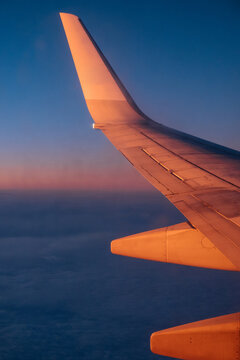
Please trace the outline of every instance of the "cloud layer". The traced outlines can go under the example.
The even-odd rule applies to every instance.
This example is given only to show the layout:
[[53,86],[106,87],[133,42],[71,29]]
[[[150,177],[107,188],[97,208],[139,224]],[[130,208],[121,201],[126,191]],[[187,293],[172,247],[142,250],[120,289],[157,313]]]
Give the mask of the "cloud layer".
[[238,302],[240,291],[238,274],[227,272],[203,270],[115,256],[110,254],[109,245],[111,240],[120,236],[169,225],[183,220],[182,216],[174,209],[157,193],[146,194],[92,193],[70,192],[11,192],[1,194],[0,217],[0,358],[4,360],[21,359],[78,359],[95,360],[99,359],[146,360],[156,358],[149,350],[149,337],[151,332],[183,323],[239,310]]

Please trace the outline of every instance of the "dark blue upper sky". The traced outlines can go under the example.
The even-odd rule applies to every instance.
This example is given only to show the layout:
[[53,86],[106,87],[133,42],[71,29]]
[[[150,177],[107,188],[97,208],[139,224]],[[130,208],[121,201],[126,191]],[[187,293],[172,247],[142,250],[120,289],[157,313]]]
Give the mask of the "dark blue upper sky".
[[[80,16],[139,106],[154,119],[165,124],[239,150],[240,80],[240,50],[239,46],[240,30],[240,6],[238,1],[173,1],[166,0],[152,1],[96,1],[52,1],[8,1],[1,4],[0,24],[1,48],[1,86],[0,109],[1,122],[0,145],[0,162],[3,173],[7,173],[12,180],[15,173],[18,182],[16,186],[31,187],[38,186],[39,172],[47,174],[54,187],[54,176],[61,180],[62,173],[67,174],[70,178],[84,170],[86,176],[94,170],[94,174],[98,175],[103,167],[112,177],[116,167],[128,172],[128,165],[100,133],[91,130],[91,120],[85,105],[58,13],[60,11],[73,13]],[[47,187],[47,180],[43,179],[41,184]],[[0,186],[6,187],[3,179]]]

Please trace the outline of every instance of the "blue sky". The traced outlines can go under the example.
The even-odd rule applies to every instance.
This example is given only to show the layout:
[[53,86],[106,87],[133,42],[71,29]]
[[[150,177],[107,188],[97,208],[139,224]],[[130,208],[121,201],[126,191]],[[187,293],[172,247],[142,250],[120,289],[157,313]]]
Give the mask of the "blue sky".
[[[100,176],[103,168],[112,178],[114,187],[114,175],[119,169],[130,178],[135,180],[135,176],[126,162],[113,148],[100,132],[94,132],[91,128],[91,119],[86,108],[70,53],[58,14],[59,11],[70,12],[80,16],[119,76],[141,109],[154,119],[167,125],[239,150],[240,112],[240,51],[239,47],[240,27],[240,4],[236,1],[149,1],[145,2],[129,0],[125,5],[122,1],[71,1],[14,1],[4,2],[1,6],[0,22],[1,50],[1,84],[0,113],[2,126],[0,136],[0,161],[2,172],[18,179],[18,186],[47,186],[48,178],[61,177],[67,172],[70,178],[83,173],[87,176]],[[46,174],[46,179],[38,182],[39,174]],[[32,177],[31,182],[25,179]]]

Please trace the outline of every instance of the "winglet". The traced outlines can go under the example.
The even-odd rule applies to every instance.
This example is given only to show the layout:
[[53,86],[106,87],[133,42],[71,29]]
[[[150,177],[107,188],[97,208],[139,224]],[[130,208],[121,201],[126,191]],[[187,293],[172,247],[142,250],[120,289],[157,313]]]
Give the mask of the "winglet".
[[65,13],[60,13],[60,15],[69,45],[77,72],[82,88],[83,92],[89,111],[95,122],[103,124],[109,124],[123,122],[134,122],[143,121],[144,114],[140,111],[127,91],[108,62],[82,22],[77,16]]

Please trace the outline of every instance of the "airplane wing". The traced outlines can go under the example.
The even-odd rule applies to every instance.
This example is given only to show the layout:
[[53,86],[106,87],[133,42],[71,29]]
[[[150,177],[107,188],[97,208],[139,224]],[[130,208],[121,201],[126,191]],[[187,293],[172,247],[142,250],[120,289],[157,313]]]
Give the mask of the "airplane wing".
[[148,118],[138,107],[79,18],[70,14],[60,13],[61,18],[89,112],[94,120],[94,128],[100,129],[110,141],[143,176],[178,208],[188,221],[183,223],[164,228],[130,236],[112,241],[111,248],[113,253],[152,260],[219,269],[240,271],[240,152],[221,146],[167,127]]

